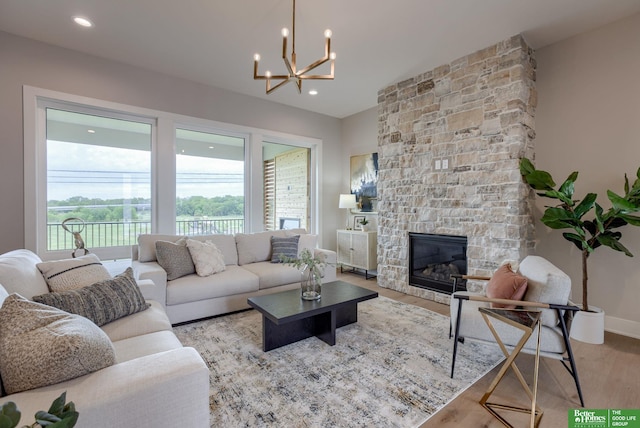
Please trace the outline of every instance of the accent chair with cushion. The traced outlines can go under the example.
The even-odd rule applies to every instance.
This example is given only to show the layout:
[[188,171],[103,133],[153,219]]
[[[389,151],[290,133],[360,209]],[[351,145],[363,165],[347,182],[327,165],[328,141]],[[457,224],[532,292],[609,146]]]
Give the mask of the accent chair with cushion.
[[[570,302],[571,282],[569,276],[547,260],[538,256],[528,256],[521,261],[518,272],[511,272],[503,266],[497,270],[495,277],[460,276],[465,279],[488,280],[489,282],[482,293],[464,292],[457,292],[451,295],[451,329],[454,334],[454,340],[451,376],[453,378],[458,343],[470,340],[497,346],[495,339],[478,309],[484,307],[520,308],[530,310],[538,310],[542,312],[541,319],[540,356],[559,359],[574,379],[581,405],[585,406],[569,336],[573,313],[580,309]],[[494,327],[506,346],[510,350],[517,344],[522,335],[521,331],[504,323],[494,323]],[[535,355],[537,334],[529,338],[521,352]]]

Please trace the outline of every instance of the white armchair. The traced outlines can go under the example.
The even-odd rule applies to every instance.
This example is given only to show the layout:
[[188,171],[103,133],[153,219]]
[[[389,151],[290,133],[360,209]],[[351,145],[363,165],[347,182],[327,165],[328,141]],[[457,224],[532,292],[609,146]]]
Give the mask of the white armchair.
[[[581,404],[584,408],[584,402],[569,336],[573,313],[580,309],[569,301],[572,280],[566,274],[547,260],[538,256],[528,256],[520,263],[519,274],[527,278],[528,288],[523,300],[514,300],[490,298],[483,293],[457,292],[451,296],[451,331],[454,337],[451,377],[453,377],[458,344],[468,340],[497,345],[494,337],[481,315],[478,309],[483,306],[487,307],[494,303],[505,305],[512,305],[526,309],[540,309],[542,313],[541,319],[540,356],[559,359],[574,379]],[[513,349],[523,334],[517,329],[504,323],[496,323],[494,326],[508,349]],[[521,352],[535,354],[536,350],[536,337],[532,336],[525,344]],[[458,276],[463,279],[489,280],[489,277],[468,276]]]

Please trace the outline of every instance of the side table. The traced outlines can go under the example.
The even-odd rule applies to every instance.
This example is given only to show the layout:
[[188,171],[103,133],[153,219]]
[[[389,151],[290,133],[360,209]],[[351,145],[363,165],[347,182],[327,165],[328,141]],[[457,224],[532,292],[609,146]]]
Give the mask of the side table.
[[[540,346],[540,336],[541,328],[539,311],[493,308],[480,306],[479,310],[506,358],[505,362],[480,401],[481,405],[506,426],[512,428],[511,424],[498,414],[495,409],[530,413],[530,428],[538,427],[543,412],[536,404]],[[487,401],[505,375],[510,366],[513,370],[532,403],[530,408],[526,408],[496,403],[491,403]],[[515,363],[516,358],[537,327],[537,339],[533,380],[533,392],[529,387]],[[492,319],[498,320],[523,331],[523,335],[510,354],[492,323]]]

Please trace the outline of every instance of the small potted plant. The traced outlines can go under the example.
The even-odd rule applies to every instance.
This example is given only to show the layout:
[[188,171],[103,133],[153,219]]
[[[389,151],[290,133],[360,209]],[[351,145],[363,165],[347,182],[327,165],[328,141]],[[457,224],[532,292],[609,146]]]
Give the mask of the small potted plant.
[[361,231],[365,231],[369,230],[369,226],[368,226],[370,222],[368,221],[366,217],[363,217],[359,222]]

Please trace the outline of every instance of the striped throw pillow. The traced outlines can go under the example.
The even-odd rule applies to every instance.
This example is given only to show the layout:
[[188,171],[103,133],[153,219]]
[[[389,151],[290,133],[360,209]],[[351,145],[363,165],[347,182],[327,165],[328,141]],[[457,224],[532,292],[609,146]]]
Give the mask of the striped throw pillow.
[[145,300],[133,276],[133,268],[127,268],[125,272],[111,279],[105,280],[79,289],[60,292],[54,292],[33,297],[33,301],[60,309],[67,312],[80,315],[89,319],[99,326],[103,325],[125,316],[145,310],[150,306]]
[[44,277],[50,291],[55,292],[78,289],[85,286],[104,280],[111,279],[111,276],[95,254],[88,254],[77,258],[43,262],[41,262],[36,265]]

